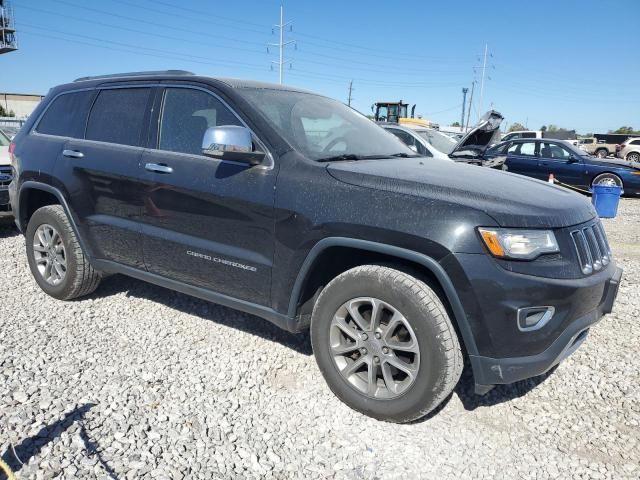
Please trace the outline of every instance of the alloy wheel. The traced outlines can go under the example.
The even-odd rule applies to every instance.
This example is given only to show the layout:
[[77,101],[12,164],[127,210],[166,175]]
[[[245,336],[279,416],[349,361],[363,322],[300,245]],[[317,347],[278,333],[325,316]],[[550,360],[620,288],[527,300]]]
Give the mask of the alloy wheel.
[[348,301],[339,308],[331,321],[329,338],[331,353],[335,364],[341,375],[357,390],[366,396],[378,399],[394,399],[405,393],[415,382],[420,366],[420,351],[416,335],[406,318],[393,306],[376,298],[360,297]]
[[627,157],[628,160],[632,162],[639,162],[640,164],[640,153],[635,152],[631,152]]
[[38,270],[43,279],[49,284],[55,286],[59,285],[65,278],[67,270],[67,258],[65,249],[62,238],[57,230],[52,226],[48,224],[42,224],[37,229],[34,235],[33,244],[33,248],[35,263]]

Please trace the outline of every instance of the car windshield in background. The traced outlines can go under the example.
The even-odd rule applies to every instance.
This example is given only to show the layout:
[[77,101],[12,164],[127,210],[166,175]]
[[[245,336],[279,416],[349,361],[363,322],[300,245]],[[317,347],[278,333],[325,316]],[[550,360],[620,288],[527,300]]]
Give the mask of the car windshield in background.
[[446,135],[434,130],[418,130],[417,133],[424,138],[435,148],[441,152],[447,154],[447,155],[451,153],[457,144],[458,142],[452,138]]
[[1,130],[0,133],[0,146],[8,146],[10,143],[8,136],[6,136]]
[[240,93],[275,126],[288,143],[301,153],[313,160],[355,160],[369,158],[375,158],[417,156],[415,152],[411,150],[393,135],[385,131],[373,122],[349,107],[335,100],[313,94],[280,90],[260,89],[249,89],[242,89]]

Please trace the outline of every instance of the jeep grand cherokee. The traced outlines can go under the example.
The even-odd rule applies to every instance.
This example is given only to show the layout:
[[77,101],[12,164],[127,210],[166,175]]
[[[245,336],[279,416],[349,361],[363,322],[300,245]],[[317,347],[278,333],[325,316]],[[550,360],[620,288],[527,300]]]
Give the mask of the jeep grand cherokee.
[[298,89],[256,82],[202,77],[178,70],[84,78],[52,89],[17,136],[11,150],[16,177],[9,188],[17,224],[25,235],[28,263],[38,285],[53,298],[67,300],[94,292],[104,274],[120,273],[254,314],[292,332],[310,329],[312,345],[320,370],[336,395],[353,408],[377,418],[397,422],[411,421],[434,409],[450,394],[461,374],[464,354],[469,360],[478,391],[544,373],[574,351],[584,341],[590,327],[611,310],[621,277],[596,212],[582,196],[540,181],[505,172],[419,156],[382,128],[340,102]]

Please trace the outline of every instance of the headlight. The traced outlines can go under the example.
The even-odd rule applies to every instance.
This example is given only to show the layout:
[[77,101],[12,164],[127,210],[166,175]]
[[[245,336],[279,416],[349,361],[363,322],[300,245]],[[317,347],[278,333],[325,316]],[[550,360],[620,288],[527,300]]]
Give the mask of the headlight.
[[559,251],[558,245],[553,232],[549,230],[533,230],[490,228],[479,228],[478,230],[485,244],[489,250],[495,257],[531,260],[542,254],[549,253],[554,253]]

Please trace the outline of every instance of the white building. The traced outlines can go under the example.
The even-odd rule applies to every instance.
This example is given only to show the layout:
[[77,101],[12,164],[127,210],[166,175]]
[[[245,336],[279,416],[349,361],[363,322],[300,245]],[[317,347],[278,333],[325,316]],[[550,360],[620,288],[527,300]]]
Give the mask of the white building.
[[7,113],[13,112],[16,119],[26,119],[34,110],[44,97],[43,95],[31,94],[4,93],[0,91],[0,104]]

